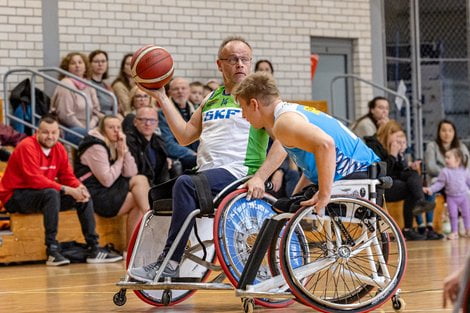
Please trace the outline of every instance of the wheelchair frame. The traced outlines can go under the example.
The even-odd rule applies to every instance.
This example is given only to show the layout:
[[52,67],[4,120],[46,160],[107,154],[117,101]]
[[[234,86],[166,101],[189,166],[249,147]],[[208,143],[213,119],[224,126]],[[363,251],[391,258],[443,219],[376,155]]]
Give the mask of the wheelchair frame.
[[[155,306],[176,304],[184,300],[197,290],[234,290],[233,285],[228,283],[222,283],[226,276],[223,272],[209,282],[204,282],[211,270],[218,271],[222,271],[222,267],[194,255],[193,252],[202,250],[204,248],[199,243],[186,249],[183,259],[186,258],[191,261],[206,268],[206,273],[199,279],[191,277],[172,278],[167,278],[161,279],[162,272],[169,261],[191,220],[201,214],[201,210],[197,209],[189,214],[185,220],[174,241],[163,261],[161,266],[157,272],[153,282],[149,283],[138,282],[132,281],[130,276],[126,272],[126,276],[116,284],[121,289],[113,296],[113,302],[119,306],[124,305],[126,301],[126,289],[134,290],[140,299]],[[137,234],[131,241],[137,244],[128,257],[127,263],[129,268],[134,265],[138,248],[143,236],[144,230],[146,226],[154,216],[155,212],[149,211],[144,216],[138,228],[136,228]],[[236,181],[224,188],[214,199],[214,209],[220,209],[220,206],[224,205],[224,199],[233,194],[237,187],[245,182],[252,177],[248,176]],[[161,303],[154,302],[147,299],[140,293],[146,290],[163,290],[161,297]],[[172,294],[171,290],[187,290],[188,292],[175,301],[172,301]],[[272,306],[260,300],[256,303],[267,306]],[[219,257],[214,253],[214,260]],[[204,215],[212,217],[214,214]],[[266,197],[273,197],[266,194]]]
[[[236,290],[236,296],[241,297],[244,313],[251,313],[254,309],[253,297],[295,298],[302,303],[322,312],[366,312],[383,304],[387,299],[392,298],[393,308],[398,312],[404,309],[405,303],[399,296],[400,290],[398,286],[404,274],[406,263],[406,251],[405,242],[397,225],[383,209],[375,204],[377,196],[376,186],[380,184],[388,184],[388,179],[381,180],[377,179],[355,179],[335,182],[333,189],[333,194],[350,194],[354,196],[332,196],[330,204],[341,201],[367,206],[383,217],[378,218],[376,214],[372,215],[368,220],[365,228],[373,228],[371,221],[385,223],[384,219],[392,228],[386,230],[394,235],[399,257],[399,268],[395,269],[394,278],[390,275],[387,265],[389,251],[382,251],[383,246],[376,238],[369,238],[362,232],[357,240],[361,239],[365,241],[358,249],[353,251],[348,248],[349,241],[343,246],[344,224],[348,213],[338,216],[327,216],[324,210],[318,213],[313,213],[313,207],[305,207],[294,213],[282,213],[266,220],[258,236],[249,259],[248,259]],[[336,243],[339,256],[343,252],[343,260],[346,264],[349,257],[353,257],[365,251],[371,271],[372,277],[367,276],[363,273],[345,270],[341,273],[347,277],[365,282],[355,294],[343,296],[333,302],[325,300],[327,292],[326,288],[320,297],[309,293],[302,285],[308,275],[315,276],[316,271],[320,271],[326,268],[335,273],[337,266],[332,251]],[[290,251],[292,235],[297,231],[306,235],[302,227],[302,218],[308,215],[318,219],[322,219],[321,227],[316,232],[326,231],[325,257],[321,260],[295,268],[288,265],[292,260]],[[254,272],[261,263],[263,256],[276,245],[276,240],[282,228],[286,228],[281,239],[279,255],[282,273],[273,273],[273,277],[254,285]],[[377,286],[377,295],[363,304],[349,305],[348,301],[363,299],[361,293],[366,292]],[[349,212],[350,218],[347,222],[358,223],[355,212]],[[373,201],[367,201],[356,196],[368,197]],[[331,242],[327,238],[336,238],[335,242]],[[374,263],[374,252],[378,263]],[[346,235],[345,241],[352,239]],[[380,237],[384,237],[384,233],[379,233]],[[382,293],[381,288],[387,289]],[[379,277],[380,272],[384,277]]]

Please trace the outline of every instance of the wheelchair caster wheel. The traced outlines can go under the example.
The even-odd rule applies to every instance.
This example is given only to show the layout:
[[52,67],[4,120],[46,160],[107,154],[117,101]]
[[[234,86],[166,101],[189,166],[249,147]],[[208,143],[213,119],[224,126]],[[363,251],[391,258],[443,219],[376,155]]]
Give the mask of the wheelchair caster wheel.
[[162,296],[162,300],[161,298],[162,303],[164,306],[168,306],[171,302],[172,298],[172,291],[167,289],[168,290],[164,290]]
[[243,299],[242,300],[244,313],[253,313],[254,311],[254,300],[250,298],[245,298]]
[[400,312],[404,312],[406,304],[404,300],[403,299],[396,296],[393,296],[392,299],[392,306],[395,311],[395,312],[400,313]]
[[123,306],[126,302],[127,301],[126,294],[126,289],[120,289],[115,295],[114,293],[113,300],[114,304],[118,306]]

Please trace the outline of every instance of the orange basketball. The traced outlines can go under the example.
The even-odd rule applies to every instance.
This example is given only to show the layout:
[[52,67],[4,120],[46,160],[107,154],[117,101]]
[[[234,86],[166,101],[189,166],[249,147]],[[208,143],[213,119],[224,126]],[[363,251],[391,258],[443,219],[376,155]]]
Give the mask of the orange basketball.
[[133,55],[131,62],[131,72],[133,78],[137,84],[147,89],[158,89],[166,85],[172,78],[174,71],[173,60],[171,54],[164,48],[152,45],[147,45],[137,50]]

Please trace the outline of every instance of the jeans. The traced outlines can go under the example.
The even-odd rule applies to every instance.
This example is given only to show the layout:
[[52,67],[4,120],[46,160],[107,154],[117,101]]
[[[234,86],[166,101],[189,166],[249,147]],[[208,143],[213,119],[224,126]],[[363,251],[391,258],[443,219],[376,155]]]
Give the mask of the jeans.
[[[78,146],[82,139],[78,136],[68,131],[64,131],[64,139]],[[70,127],[70,130],[74,131],[84,136],[88,135],[87,134],[86,128],[84,128],[76,126],[77,127]]]
[[58,245],[57,237],[59,211],[70,209],[75,206],[81,226],[82,232],[89,247],[93,247],[98,245],[98,236],[95,231],[95,221],[92,201],[81,203],[77,202],[70,196],[62,196],[59,191],[51,188],[45,189],[19,189],[15,190],[12,197],[5,203],[5,208],[12,213],[20,213],[24,214],[42,212],[44,216],[45,240],[45,246]]

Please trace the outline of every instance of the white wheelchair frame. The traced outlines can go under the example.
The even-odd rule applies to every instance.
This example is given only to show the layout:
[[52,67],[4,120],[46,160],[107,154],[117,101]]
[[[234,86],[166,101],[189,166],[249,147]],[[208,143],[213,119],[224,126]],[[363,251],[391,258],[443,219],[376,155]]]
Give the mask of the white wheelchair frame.
[[[354,216],[355,212],[348,207],[347,212],[342,216],[331,217],[326,215],[324,209],[317,214],[312,207],[305,207],[294,213],[282,213],[271,218],[274,223],[282,221],[289,221],[282,236],[279,252],[282,273],[257,284],[251,284],[250,268],[256,268],[260,261],[254,254],[266,254],[266,248],[261,248],[261,241],[266,241],[268,235],[264,238],[262,232],[271,233],[267,221],[266,229],[262,229],[253,250],[252,256],[248,261],[236,292],[236,296],[241,297],[244,313],[251,313],[254,309],[253,297],[296,299],[302,303],[324,312],[363,312],[371,310],[371,306],[378,307],[391,297],[393,306],[396,311],[400,312],[404,309],[405,303],[399,296],[400,291],[398,285],[403,276],[406,265],[406,250],[405,243],[399,228],[391,219],[388,214],[376,205],[374,211],[381,218],[371,217],[368,222],[371,226],[379,220],[383,223],[387,222],[390,227],[387,231],[392,233],[395,238],[399,268],[394,270],[394,276],[390,274],[381,244],[377,237],[369,238],[366,227],[362,227],[362,233],[355,238],[355,242],[361,242],[360,248],[350,249],[347,244],[342,243],[341,222],[361,224],[366,219],[360,220]],[[362,303],[356,304],[346,304],[331,302],[310,293],[303,285],[309,276],[314,277],[316,273],[325,269],[333,274],[338,271],[337,261],[344,254],[342,263],[360,254],[365,253],[368,257],[368,266],[370,266],[371,277],[353,270],[340,272],[347,278],[357,280],[367,285],[349,297],[359,300],[358,294],[370,286],[377,288],[378,295]],[[289,265],[293,257],[289,250],[293,234],[305,239],[306,234],[302,231],[301,222],[305,216],[316,222],[316,232],[325,232],[325,238],[336,238],[333,242],[326,240],[325,250],[327,254],[317,261],[295,268]],[[350,204],[365,205],[376,203],[377,197],[376,186],[382,183],[379,179],[353,179],[334,182],[331,203],[343,201]],[[335,257],[334,252],[336,246],[339,257]],[[277,240],[275,233],[271,240]],[[292,291],[296,291],[297,296],[293,295]],[[324,298],[328,298],[325,291]],[[336,302],[347,301],[341,299]],[[375,233],[379,232],[376,227]]]

